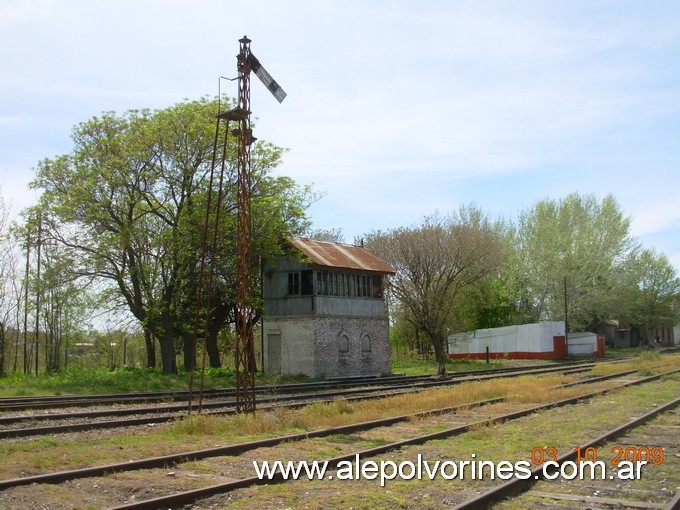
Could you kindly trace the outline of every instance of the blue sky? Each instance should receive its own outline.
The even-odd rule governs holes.
[[[15,212],[35,201],[37,195],[27,187],[38,160],[71,151],[70,128],[104,111],[124,112],[135,108],[163,108],[187,98],[216,95],[219,75],[234,77],[238,39],[246,33],[252,40],[251,50],[289,95],[281,105],[254,78],[251,107],[257,123],[256,136],[291,149],[278,171],[326,193],[309,211],[317,228],[341,228],[348,242],[368,231],[412,224],[434,211],[447,212],[472,201],[492,215],[510,219],[542,198],[561,198],[571,192],[615,195],[623,211],[633,219],[632,233],[645,245],[665,253],[680,272],[680,1],[370,1],[344,0],[154,1],[0,0],[0,192]],[[236,96],[236,85],[224,82],[222,90]]]

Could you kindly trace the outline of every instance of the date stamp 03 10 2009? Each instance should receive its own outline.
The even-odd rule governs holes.
[[[560,476],[569,479],[582,478],[583,474],[581,468],[586,465],[593,469],[599,466],[601,470],[600,479],[605,479],[606,464],[598,458],[598,451],[596,447],[574,448],[575,460],[561,463],[558,462],[558,451],[555,447],[549,446],[547,447],[534,447],[531,451],[531,462],[535,465],[544,465],[543,474],[547,479],[554,479]],[[609,479],[639,479],[641,475],[640,469],[647,464],[658,465],[662,464],[665,458],[665,454],[663,448],[659,446],[646,447],[628,446],[613,446],[610,451],[612,458],[609,464],[617,470],[616,476],[610,474]],[[546,468],[549,465],[559,472],[550,475]]]

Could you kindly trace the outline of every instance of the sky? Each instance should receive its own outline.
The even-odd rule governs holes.
[[[680,273],[680,5],[679,1],[574,0],[556,1],[368,0],[190,0],[116,0],[0,0],[0,194],[15,213],[36,202],[39,191],[28,189],[39,161],[72,151],[71,128],[106,111],[124,112],[139,108],[162,109],[187,99],[217,95],[220,76],[234,78],[240,37],[250,37],[252,52],[289,95],[280,105],[253,76],[251,105],[256,137],[289,149],[277,171],[325,195],[308,210],[315,228],[341,229],[348,243],[370,231],[412,225],[433,212],[447,213],[473,203],[491,216],[514,220],[541,199],[560,199],[571,193],[613,195],[632,223],[631,232],[645,246],[664,253]],[[221,80],[222,93],[237,96],[236,82]]]

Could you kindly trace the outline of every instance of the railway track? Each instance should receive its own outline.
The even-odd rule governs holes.
[[[677,433],[680,428],[680,414],[677,409],[680,404],[680,397],[650,411],[591,440],[556,458],[548,470],[542,464],[535,467],[527,479],[513,479],[456,506],[454,510],[472,510],[482,508],[504,509],[509,508],[563,508],[563,503],[581,505],[587,508],[647,509],[676,510],[680,507],[680,490],[674,495],[665,476],[668,471],[677,472],[680,466],[677,454],[680,449],[680,438]],[[581,461],[589,463],[581,475],[578,469]],[[623,483],[619,477],[619,473],[624,473],[629,483]]]
[[[0,490],[10,487],[35,483],[50,483],[85,477],[102,475],[108,473],[154,467],[163,467],[190,460],[197,460],[217,456],[242,453],[253,449],[270,446],[275,446],[281,443],[317,437],[323,437],[336,434],[351,433],[394,424],[421,417],[451,413],[466,408],[479,407],[504,401],[504,396],[467,403],[452,407],[428,410],[423,412],[371,421],[312,432],[292,435],[229,446],[175,454],[152,458],[79,470],[63,471],[57,473],[0,481]],[[627,371],[619,373],[560,385],[558,388],[565,388],[576,385],[591,384],[630,375],[635,371]],[[657,376],[649,380],[656,380]]]
[[[189,401],[190,397],[194,400],[194,406],[198,406],[199,391],[169,391],[84,395],[55,395],[12,397],[0,398],[0,413],[4,412],[61,408],[84,407],[111,405],[131,405],[158,402],[164,404]],[[429,375],[416,376],[390,375],[379,377],[357,377],[306,383],[299,383],[268,385],[260,385],[255,388],[258,395],[286,394],[370,386],[387,386],[397,384],[406,384],[431,381],[433,377]],[[447,377],[453,379],[462,379],[474,377],[510,375],[535,370],[556,369],[567,367],[579,368],[593,367],[596,363],[588,362],[566,362],[547,367],[543,366],[533,367],[516,367],[455,373],[448,373]],[[203,398],[208,399],[225,399],[235,397],[235,388],[203,389]]]
[[[374,384],[375,380],[365,381],[345,381],[340,389],[320,391],[319,388],[330,388],[326,385],[292,385],[269,387],[261,391],[258,401],[260,407],[283,406],[294,408],[303,406],[313,402],[329,402],[337,398],[345,398],[350,400],[383,398],[391,395],[459,384],[466,382],[531,374],[535,375],[560,373],[565,374],[583,373],[591,370],[595,363],[581,363],[546,367],[537,367],[529,369],[503,369],[490,373],[486,371],[453,375],[443,379],[434,379],[430,377],[400,377]],[[38,414],[27,412],[12,415],[0,414],[0,439],[13,438],[136,426],[169,422],[187,414],[189,410],[188,404],[167,404],[154,406],[97,409],[85,411]],[[234,397],[227,400],[212,398],[201,403],[201,411],[206,414],[226,415],[236,413]],[[41,410],[43,402],[34,402],[35,409]],[[35,425],[39,422],[52,422],[47,425]],[[305,393],[288,393],[305,389]],[[50,398],[50,405],[57,403]],[[94,400],[101,402],[100,395]]]
[[[383,421],[350,425],[329,430],[271,439],[264,442],[254,442],[200,452],[186,452],[173,458],[141,459],[139,466],[127,466],[126,471],[173,465],[181,459],[194,461],[228,455],[233,456],[289,444],[294,441],[307,442],[315,438],[360,433],[366,434],[378,430],[389,430],[395,426],[404,427],[406,423],[415,431],[422,429],[422,423],[417,424],[417,420],[430,420],[437,416],[444,419],[444,425],[453,416],[454,420],[466,422],[426,435],[419,434],[406,440],[389,442],[380,446],[357,451],[350,449],[342,455],[327,459],[333,466],[344,460],[353,459],[358,455],[363,458],[379,455],[412,445],[424,444],[435,440],[467,433],[481,427],[486,427],[530,415],[560,406],[575,405],[584,400],[595,398],[603,393],[634,385],[646,384],[659,379],[662,375],[651,377],[630,379],[631,373],[626,373],[627,381],[617,383],[615,387],[608,387],[556,402],[549,402],[535,406],[528,406],[515,403],[511,405],[498,399],[472,403],[454,408],[430,410],[417,416],[394,417]],[[240,477],[225,484],[214,485],[157,498],[120,505],[114,508],[176,508],[212,494],[222,494],[243,487],[265,483],[272,483],[277,480],[263,480],[252,477]],[[26,478],[15,481],[3,481],[0,487],[0,504],[3,500],[3,494],[21,485],[52,483],[81,479],[85,476],[101,476],[105,473],[115,472],[126,468],[123,464],[119,467],[105,466],[67,475],[57,473],[41,475],[44,478]],[[96,485],[116,485],[117,481],[107,478],[107,482],[99,481]],[[498,414],[499,406],[510,406],[513,411]],[[461,415],[471,409],[475,412],[469,416]],[[70,482],[67,489],[72,490],[75,482]],[[602,383],[605,379],[601,381],[591,381],[592,384]],[[12,501],[11,494],[5,503]],[[166,480],[165,485],[175,485]],[[233,474],[227,474],[227,478],[233,478]],[[614,375],[605,378],[613,379]],[[620,379],[622,374],[616,374]]]

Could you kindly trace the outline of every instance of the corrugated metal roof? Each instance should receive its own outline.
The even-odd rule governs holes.
[[[324,267],[350,269],[368,271],[385,274],[394,274],[395,270],[387,263],[377,257],[364,248],[359,246],[313,240],[312,239],[295,237],[289,239],[290,244],[299,250],[315,264]]]

